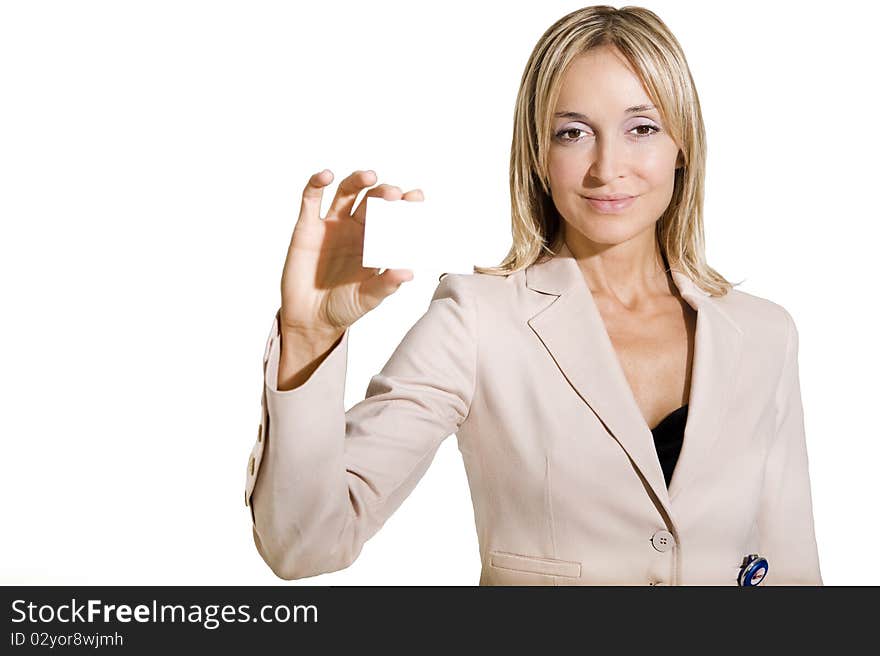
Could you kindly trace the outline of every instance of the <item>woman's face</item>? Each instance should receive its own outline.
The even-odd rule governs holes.
[[[590,51],[572,61],[564,74],[560,96],[554,111],[552,140],[549,155],[550,188],[555,206],[564,219],[567,240],[586,238],[597,245],[612,245],[626,241],[650,229],[652,238],[655,223],[669,205],[674,187],[674,177],[679,149],[671,137],[638,78],[615,48],[601,47]],[[634,196],[625,207],[590,202],[589,198],[617,194]]]

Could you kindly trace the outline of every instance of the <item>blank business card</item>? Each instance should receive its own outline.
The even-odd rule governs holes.
[[[451,227],[448,221],[443,221],[443,212],[431,200],[422,201],[386,200],[381,198],[367,197],[367,205],[362,266],[367,267],[389,269],[426,269],[453,272],[472,273],[472,266],[467,260],[467,252],[462,253],[460,238]]]

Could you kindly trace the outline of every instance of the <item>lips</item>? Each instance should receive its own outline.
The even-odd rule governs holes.
[[[623,196],[615,199],[606,200],[588,197],[584,197],[587,202],[591,205],[593,209],[601,213],[620,213],[626,210],[633,204],[637,197],[633,196]]]

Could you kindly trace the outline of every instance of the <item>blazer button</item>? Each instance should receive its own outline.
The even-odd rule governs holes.
[[[258,432],[257,441],[258,443],[262,441],[262,424],[260,424],[258,428]]]
[[[255,458],[253,455],[250,457],[249,466],[249,473],[252,477],[254,474]]]
[[[674,538],[670,532],[665,530],[658,530],[651,538],[651,543],[656,550],[660,552],[665,552],[671,550],[675,545]]]

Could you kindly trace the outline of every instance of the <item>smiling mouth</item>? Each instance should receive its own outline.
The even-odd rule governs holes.
[[[593,210],[605,214],[615,214],[624,212],[628,210],[636,200],[637,196],[629,196],[621,198],[606,200],[582,196],[592,206]]]
[[[583,197],[590,200],[603,201],[616,201],[629,199],[636,197],[633,195],[625,195],[627,196],[605,197],[593,197],[585,196]]]

